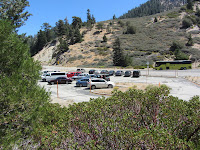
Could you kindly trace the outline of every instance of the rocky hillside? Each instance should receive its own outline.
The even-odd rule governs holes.
[[[104,22],[104,25],[102,30],[97,30],[96,25],[91,29],[89,30],[85,28],[80,29],[82,34],[84,32],[83,42],[74,44],[69,46],[69,50],[61,55],[58,60],[52,57],[53,54],[56,50],[59,43],[57,39],[56,42],[52,44],[52,42],[48,43],[39,53],[34,56],[34,59],[39,61],[44,64],[54,64],[58,63],[67,66],[83,66],[81,65],[88,66],[86,65],[100,66],[105,64],[109,64],[112,65],[112,44],[115,39],[117,35],[117,33],[120,29],[119,30],[116,20],[111,23],[113,24],[110,28],[108,33],[106,27],[110,25],[108,24],[111,22]],[[103,37],[105,34],[107,38],[107,42],[103,42]]]
[[[129,55],[133,61],[132,62],[132,66],[144,66],[148,60],[152,65],[154,61],[163,60],[172,60],[176,57],[170,52],[170,48],[173,42],[177,42],[182,45],[181,52],[189,56],[189,57],[193,62],[200,60],[200,32],[198,20],[199,16],[196,15],[196,6],[199,7],[199,3],[196,3],[193,11],[188,12],[187,10],[180,10],[180,8],[165,12],[154,15],[143,17],[138,18],[122,19],[111,20],[103,22],[103,29],[100,30],[96,28],[97,24],[95,24],[91,30],[85,28],[81,28],[81,32],[84,32],[83,41],[69,46],[69,50],[61,55],[57,60],[54,58],[52,56],[56,49],[59,44],[58,40],[48,43],[39,53],[34,56],[34,59],[40,61],[44,64],[54,64],[58,63],[64,66],[82,66],[87,67],[112,66],[112,44],[116,37],[119,37],[121,42],[121,47],[124,51],[124,53]],[[133,27],[137,30],[135,34],[127,34],[127,27]],[[187,27],[183,27],[183,21],[188,19],[190,20],[191,25]],[[190,34],[194,45],[188,46],[187,44]],[[103,42],[103,38],[104,34],[107,38],[107,42]]]

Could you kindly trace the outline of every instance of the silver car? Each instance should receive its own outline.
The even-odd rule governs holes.
[[[84,77],[88,76],[88,73],[82,73],[77,76],[73,76],[72,79],[74,80],[78,80]]]
[[[92,78],[94,79],[90,79],[88,83],[87,87],[92,89],[92,90],[96,88],[113,88],[115,86],[114,82],[103,80],[105,79],[96,78]]]

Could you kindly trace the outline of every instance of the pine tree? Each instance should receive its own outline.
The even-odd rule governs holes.
[[[116,18],[115,13],[113,16],[113,20],[117,19]]]
[[[69,39],[70,25],[68,21],[67,16],[64,20],[65,30],[65,34],[68,39]]]
[[[16,145],[22,141],[30,137],[33,132],[35,132],[33,128],[37,122],[37,118],[41,118],[38,114],[38,109],[44,107],[45,104],[48,103],[49,96],[44,89],[38,86],[39,74],[41,67],[38,62],[35,62],[30,56],[29,51],[29,47],[24,42],[24,40],[20,39],[10,22],[0,20],[0,48],[1,46],[0,55],[0,104],[1,115],[0,136],[0,144],[1,149],[13,149],[14,145]]]
[[[107,38],[105,34],[104,34],[103,38],[103,42],[107,42]]]
[[[75,44],[74,35],[74,29],[70,29],[69,35],[70,39],[70,45],[71,45]]]
[[[90,23],[92,19],[91,17],[90,10],[91,9],[87,9],[87,23]]]
[[[75,29],[74,35],[75,41],[73,42],[78,43],[82,41],[82,34],[81,36],[80,31],[78,27]]]
[[[94,23],[95,25],[96,21],[93,14],[91,17],[90,11],[88,8],[87,13],[87,21],[86,25],[88,29],[91,29]]]
[[[29,6],[29,2],[26,0],[1,0],[0,5],[0,19],[10,20],[13,25],[18,28],[19,27],[23,25],[24,25],[25,21],[29,19],[28,18],[32,15],[31,14],[27,12],[29,11],[24,12],[25,8],[25,7]]]
[[[125,67],[133,65],[132,64],[132,59],[127,53],[125,57],[124,56],[124,61],[122,66]]]
[[[96,22],[96,20],[93,14],[92,17],[92,24],[95,24]]]
[[[192,38],[191,33],[188,38],[188,43],[187,41],[186,46],[193,46],[194,44],[194,42]]]
[[[187,9],[193,10],[193,1],[191,0],[187,0]]]
[[[58,37],[63,36],[61,35],[66,35],[66,28],[63,20],[59,20],[56,24],[56,33]]]
[[[47,41],[46,34],[44,31],[40,30],[38,33],[37,41],[36,46],[36,47],[38,51],[42,50],[42,48],[46,45]]]
[[[49,23],[43,23],[42,29],[43,29],[46,34],[46,38],[47,42],[50,42],[51,41],[53,37],[53,33],[51,29],[51,25],[50,27]]]
[[[156,16],[154,19],[154,23],[158,22],[158,20]]]
[[[78,27],[80,29],[82,25],[82,21],[81,18],[75,16],[71,17],[73,18],[72,23],[72,25],[74,29]]]
[[[121,48],[121,46],[120,39],[118,38],[114,41],[113,46],[113,62],[114,66],[122,66],[124,64],[124,60],[123,51]]]

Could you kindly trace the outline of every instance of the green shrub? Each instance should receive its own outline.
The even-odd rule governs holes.
[[[105,56],[109,54],[109,49],[106,47],[101,47],[103,48],[99,47],[97,49],[97,53],[100,55]]]
[[[128,26],[126,31],[125,34],[135,34],[136,32],[136,27],[132,26]]]
[[[65,148],[78,149],[142,149],[159,149],[163,147],[167,149],[185,149],[186,147],[192,149],[198,148],[199,144],[199,133],[198,129],[199,121],[199,112],[200,102],[199,97],[195,97],[188,102],[180,100],[175,97],[169,96],[170,89],[163,85],[160,87],[155,87],[151,86],[146,89],[146,91],[138,90],[131,88],[127,92],[123,93],[115,89],[112,97],[108,98],[102,97],[104,98],[91,99],[90,102],[86,102],[75,104],[66,109],[59,109],[57,106],[48,108],[47,111],[44,111],[41,120],[45,120],[45,122],[41,122],[41,126],[46,122],[46,128],[49,129],[43,132],[44,128],[43,127],[40,133],[40,137],[46,136],[47,138],[43,140],[41,144],[44,149],[53,148],[51,149],[61,148],[63,144]],[[52,130],[58,132],[53,134],[52,135]],[[47,121],[53,119],[53,122]]]
[[[184,53],[180,50],[176,50],[174,54],[175,54],[175,60],[188,60],[189,58],[189,56]]]
[[[166,15],[170,18],[177,18],[180,14],[177,12],[171,12]]]
[[[123,26],[125,25],[123,21],[119,20],[118,23],[121,27],[125,27]]]
[[[188,28],[192,26],[193,24],[192,20],[188,18],[184,18],[182,22],[182,27],[184,28]]]

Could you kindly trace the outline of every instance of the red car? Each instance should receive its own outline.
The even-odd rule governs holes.
[[[64,77],[59,77],[53,80],[47,81],[49,82],[47,83],[52,85],[53,84],[57,84],[57,82],[60,84],[67,84],[72,83],[72,79]]]
[[[68,78],[70,78],[74,76],[77,76],[83,72],[68,72],[67,75]]]

